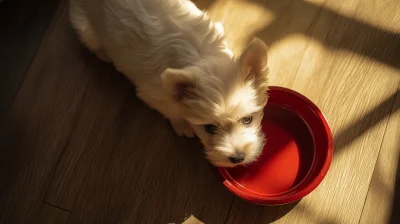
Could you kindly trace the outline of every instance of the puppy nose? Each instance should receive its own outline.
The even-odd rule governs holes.
[[[244,161],[245,155],[244,153],[238,153],[233,156],[229,157],[229,160],[234,164],[240,163]]]

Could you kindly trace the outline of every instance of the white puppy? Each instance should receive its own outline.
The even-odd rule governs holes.
[[[230,167],[255,161],[260,154],[264,144],[264,137],[260,125],[267,100],[267,46],[260,40],[256,38],[249,43],[240,57],[236,58],[225,44],[222,25],[214,23],[189,0],[70,0],[70,19],[81,41],[102,60],[112,62],[117,69],[128,77],[136,86],[138,97],[169,119],[176,132],[180,135],[193,136],[193,130],[205,146],[207,157],[211,163],[217,166]]]

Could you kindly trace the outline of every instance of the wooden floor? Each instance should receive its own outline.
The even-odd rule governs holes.
[[[328,175],[316,190],[298,203],[274,207],[253,205],[236,198],[224,188],[203,156],[201,145],[195,140],[177,137],[163,118],[136,98],[133,86],[110,66],[99,61],[79,44],[68,23],[66,2],[62,0],[5,0],[0,6],[0,223],[8,224],[21,223],[59,224],[70,223],[181,223],[191,216],[205,223],[322,223],[326,224],[353,223],[377,224],[400,223],[400,173],[399,169],[400,143],[400,4],[398,0],[198,0],[194,2],[207,11],[213,19],[224,24],[230,44],[235,51],[240,51],[248,37],[254,35],[264,40],[270,47],[271,84],[288,87],[300,92],[314,101],[323,111],[331,125],[335,140],[335,155]]]

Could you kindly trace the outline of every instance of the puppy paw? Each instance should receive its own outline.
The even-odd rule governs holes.
[[[189,123],[185,120],[181,119],[177,120],[170,120],[170,122],[175,132],[180,136],[184,136],[189,137],[189,138],[194,137],[194,133],[192,128]]]

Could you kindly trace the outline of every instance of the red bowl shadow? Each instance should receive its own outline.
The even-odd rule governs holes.
[[[292,90],[281,87],[270,87],[268,103],[264,110],[264,117],[262,123],[262,128],[266,136],[267,141],[261,155],[256,162],[250,165],[231,168],[217,168],[223,179],[223,184],[232,192],[239,197],[256,204],[275,205],[290,203],[301,199],[315,189],[321,182],[325,176],[328,170],[332,159],[333,151],[333,144],[332,135],[327,120],[315,104],[302,95]]]

